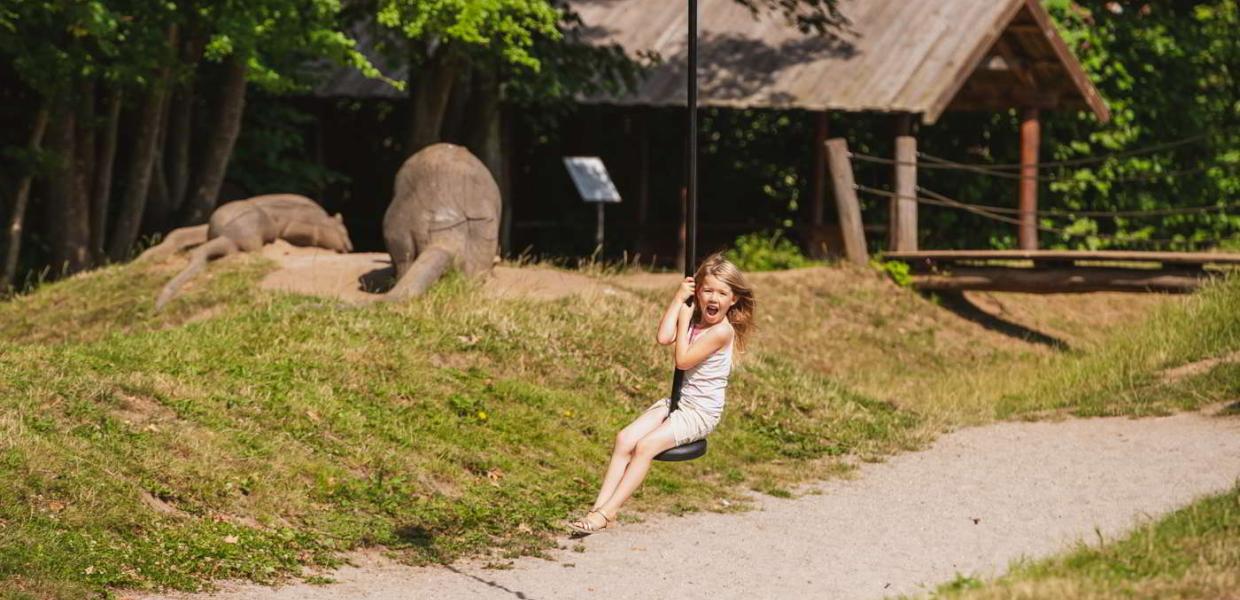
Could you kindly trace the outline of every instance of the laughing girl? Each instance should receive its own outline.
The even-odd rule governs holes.
[[[678,409],[669,415],[670,399],[662,399],[617,434],[612,456],[593,507],[584,517],[568,524],[572,530],[589,534],[613,526],[620,508],[644,480],[655,457],[668,449],[704,438],[719,424],[725,401],[725,391],[731,369],[734,349],[742,351],[754,317],[754,296],[739,269],[720,254],[714,254],[704,260],[693,277],[686,277],[673,296],[661,320],[656,337],[660,345],[674,345],[675,368],[685,371]]]

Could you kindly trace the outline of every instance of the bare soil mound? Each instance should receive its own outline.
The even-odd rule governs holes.
[[[364,253],[338,254],[322,249],[293,246],[281,240],[263,247],[262,255],[277,262],[281,266],[266,276],[260,284],[262,288],[330,298],[351,303],[368,303],[380,298],[378,291],[389,286],[394,273],[387,253]],[[485,293],[497,297],[518,297],[552,300],[578,295],[608,295],[625,293],[617,287],[593,278],[568,271],[542,267],[515,267],[497,266],[483,286]]]
[[[982,292],[964,294],[963,306],[910,301],[912,296],[873,271],[844,265],[750,274],[752,284],[763,291],[763,314],[792,312],[808,305],[804,295],[849,294],[855,299],[833,305],[825,316],[835,337],[858,328],[869,331],[883,322],[905,321],[901,329],[931,328],[944,348],[974,347],[980,342],[987,347],[1043,350],[1058,344],[1077,347],[1094,341],[1116,326],[1141,320],[1156,305],[1176,300],[1172,297],[1156,294],[1109,293],[1044,295]],[[387,253],[336,254],[323,249],[298,247],[279,241],[264,247],[261,255],[281,265],[260,282],[264,289],[325,297],[349,303],[368,303],[381,298],[379,292],[391,285],[393,271]],[[589,297],[670,292],[682,276],[676,273],[634,272],[594,275],[539,265],[511,266],[499,264],[483,284],[483,292],[493,297],[553,300],[570,297]]]

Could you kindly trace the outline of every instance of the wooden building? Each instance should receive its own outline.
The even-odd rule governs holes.
[[[901,198],[892,200],[889,247],[899,250],[917,250],[915,122],[932,126],[946,111],[1022,111],[1019,247],[1036,249],[1037,169],[1041,111],[1086,109],[1105,122],[1110,116],[1107,107],[1037,0],[840,0],[840,11],[849,21],[841,30],[825,36],[800,32],[778,15],[758,16],[733,0],[700,0],[700,103],[715,107],[799,109],[811,111],[817,123],[815,143],[805,151],[815,153],[809,229],[823,225],[827,192],[824,151],[829,111],[890,113],[896,124],[895,189]],[[587,98],[584,102],[643,107],[684,106],[687,12],[684,3],[665,0],[578,0],[572,3],[586,25],[585,34],[591,43],[621,45],[632,57],[655,56],[661,59],[637,90],[627,96]]]
[[[839,9],[849,22],[827,35],[802,32],[775,13],[758,15],[733,0],[700,0],[700,103],[706,107],[783,110],[809,120],[815,136],[805,146],[810,183],[808,207],[793,228],[807,249],[839,251],[838,232],[832,227],[824,148],[830,122],[879,115],[894,127],[895,169],[887,247],[894,250],[917,250],[916,172],[918,127],[931,127],[948,111],[1020,111],[1022,174],[1037,174],[1041,113],[1054,110],[1087,110],[1105,122],[1109,110],[1037,0],[839,0]],[[532,149],[539,134],[513,124],[507,137],[508,206],[515,231],[504,231],[510,254],[532,245],[536,253],[579,254],[593,246],[593,210],[579,206],[559,159],[566,154],[603,154],[626,200],[614,220],[608,216],[608,236],[624,243],[608,250],[675,256],[676,199],[684,134],[678,129],[686,99],[687,3],[673,0],[569,0],[584,22],[581,34],[589,44],[618,45],[640,62],[657,56],[639,87],[623,97],[582,97],[582,115],[558,132],[564,141],[554,148]],[[319,100],[397,101],[378,111],[386,121],[320,104],[318,147],[328,166],[351,175],[354,189],[328,202],[359,223],[363,239],[378,228],[390,174],[403,157],[394,154],[398,144],[377,140],[404,121],[401,92],[351,70],[339,70],[315,91]],[[1020,247],[1036,248],[1037,179],[1026,176],[1019,183]],[[746,223],[713,223],[708,214],[702,229],[709,249],[745,231]],[[383,65],[390,76],[403,80],[407,71],[400,65]],[[703,177],[711,177],[711,166],[704,165]],[[614,138],[600,141],[600,130]]]

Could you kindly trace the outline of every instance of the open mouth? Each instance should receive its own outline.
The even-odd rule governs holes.
[[[719,307],[715,305],[708,305],[705,307],[705,311],[708,316],[713,317],[717,316],[719,312]]]

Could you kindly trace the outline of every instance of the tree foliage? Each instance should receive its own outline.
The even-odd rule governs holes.
[[[1235,134],[1240,116],[1240,88],[1235,67],[1240,64],[1240,17],[1235,0],[1203,0],[1169,3],[1052,0],[1047,5],[1063,35],[1114,113],[1110,123],[1100,123],[1088,111],[1043,112],[1042,161],[1075,161],[1072,165],[1041,169],[1039,208],[1050,212],[1041,222],[1040,242],[1047,247],[1162,249],[1200,249],[1237,246],[1240,230],[1240,138]],[[755,196],[772,204],[772,219],[758,225],[777,228],[804,221],[811,165],[807,151],[814,134],[811,115],[797,111],[706,111],[703,123],[703,164],[720,166],[702,183],[704,194],[739,211]],[[948,113],[937,123],[918,130],[919,151],[981,166],[1019,163],[1019,113],[1011,111],[991,113]],[[919,211],[923,247],[1014,247],[1016,242],[1015,226],[951,208],[923,205]],[[918,184],[963,202],[1016,208],[1015,170],[997,169],[988,174],[920,168]],[[892,124],[886,115],[835,114],[830,125],[831,135],[845,137],[855,152],[892,157]],[[890,166],[855,162],[858,184],[890,189],[892,177]],[[868,223],[886,221],[888,198],[862,195]],[[1160,211],[1153,214],[1112,217],[1075,214],[1086,211]],[[1158,214],[1191,207],[1208,208],[1183,214]]]
[[[376,19],[380,25],[398,31],[407,39],[419,42],[426,52],[435,52],[441,47],[470,53],[494,55],[509,63],[537,70],[541,64],[529,51],[538,37],[558,38],[559,11],[546,0],[379,0]]]
[[[10,75],[23,94],[36,100],[26,107],[28,121],[38,110],[52,111],[48,149],[52,161],[21,161],[11,179],[38,173],[35,199],[47,197],[48,224],[72,223],[73,238],[33,231],[54,257],[73,253],[72,271],[106,259],[98,249],[111,246],[113,258],[129,256],[141,222],[160,228],[181,203],[200,206],[195,216],[213,207],[243,110],[246,81],[275,93],[304,89],[311,73],[307,67],[325,61],[348,65],[376,78],[380,75],[341,28],[339,0],[31,0],[0,5],[0,59],[11,65]],[[213,86],[219,93],[195,94],[194,81],[220,79],[220,73],[232,73],[238,84]],[[12,132],[0,141],[11,156],[25,132]],[[109,132],[119,130],[128,155],[111,162],[119,142]],[[201,159],[196,169],[186,166],[194,148]],[[95,238],[110,237],[109,241],[80,239],[85,230]],[[10,221],[21,216],[14,210],[3,216]],[[185,191],[186,198],[175,197],[169,190]],[[90,256],[84,256],[84,244],[94,248]],[[192,186],[180,181],[188,177],[199,183]],[[172,113],[183,117],[170,126]],[[65,265],[53,265],[54,274]],[[59,185],[72,177],[72,185]]]
[[[1102,0],[1051,0],[1045,3],[1066,41],[1111,109],[1112,119],[1103,124],[1087,111],[1043,112],[1042,161],[1068,164],[1040,169],[1039,209],[1052,213],[1041,216],[1041,244],[1046,247],[1192,250],[1221,247],[1240,236],[1240,138],[1234,134],[1240,114],[1240,88],[1234,66],[1240,63],[1240,46],[1234,34],[1240,24],[1236,0],[1194,0],[1186,2],[1117,2]],[[921,147],[929,153],[980,164],[1011,164],[1019,161],[1019,115],[1014,112],[978,118],[976,114],[951,114],[921,133]],[[922,228],[933,245],[1013,247],[1017,241],[1013,226],[950,209],[927,209]],[[919,175],[931,188],[967,202],[1015,206],[1015,184],[1012,179],[990,175],[923,170]],[[1112,216],[1088,215],[1084,212],[1125,213]]]
[[[1102,220],[1085,216],[1058,223],[1072,233],[1076,245],[1101,247],[1146,241],[1146,245],[1176,247],[1208,246],[1240,233],[1240,137],[1235,133],[1240,121],[1240,81],[1235,70],[1240,63],[1240,10],[1235,0],[1121,3],[1096,0],[1054,0],[1048,7],[1113,111],[1113,121],[1102,125],[1086,115],[1059,115],[1052,124],[1051,152],[1055,160],[1073,160],[1097,155],[1118,154],[1115,158],[1055,173],[1061,179],[1048,185],[1063,210],[1149,210],[1198,205],[1218,205],[1218,210],[1205,213]],[[1180,140],[1185,142],[1153,153],[1132,151]]]

